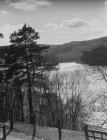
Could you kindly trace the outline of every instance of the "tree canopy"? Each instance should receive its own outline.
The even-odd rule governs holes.
[[[96,48],[91,50],[92,51],[84,51],[84,52],[81,59],[82,59],[83,63],[87,64],[91,66],[107,66],[107,47],[103,46],[100,46]]]
[[[3,38],[4,37],[2,33],[0,33],[0,38]]]

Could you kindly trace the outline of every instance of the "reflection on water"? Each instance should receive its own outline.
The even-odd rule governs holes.
[[[69,71],[80,70],[84,70],[84,65],[73,62],[74,63],[60,63],[58,67],[59,67],[60,71],[64,71],[62,72],[66,71],[64,72]]]

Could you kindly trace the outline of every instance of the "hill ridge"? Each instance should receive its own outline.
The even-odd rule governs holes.
[[[45,46],[50,46],[48,50],[42,54],[45,55],[49,57],[54,56],[52,57],[58,58],[56,57],[60,58],[60,62],[66,63],[67,62],[72,62],[81,63],[81,64],[83,63],[81,59],[81,57],[84,52],[85,51],[89,51],[100,46],[107,46],[107,37],[100,37],[102,38],[98,38],[90,40],[76,41],[74,41],[58,45],[41,44],[39,44],[40,46],[47,45]],[[9,49],[9,46],[1,46],[0,49],[0,51],[7,50]]]

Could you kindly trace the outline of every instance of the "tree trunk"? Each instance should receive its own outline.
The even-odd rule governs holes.
[[[59,140],[62,140],[62,134],[61,125],[61,121],[62,120],[58,119],[58,130],[59,136]]]
[[[14,130],[13,129],[13,108],[10,108],[10,131]]]
[[[32,101],[32,86],[30,74],[28,64],[27,58],[26,60],[27,67],[27,71],[28,85],[28,96],[29,110],[30,114],[29,119],[29,121],[32,125],[33,123],[33,113],[34,113]]]
[[[52,103],[49,96],[47,94],[46,96],[48,103],[49,111],[51,115],[51,126],[54,127],[55,127],[55,115],[52,109]]]
[[[28,96],[29,108],[30,113],[29,120],[32,125],[33,123],[33,111],[32,98],[32,94],[31,87],[29,87]]]
[[[23,97],[22,93],[21,88],[20,86],[17,86],[17,93],[19,102],[19,106],[20,112],[19,110],[20,114],[20,118],[19,116],[20,121],[24,122],[25,121],[24,116],[23,103]]]
[[[72,120],[72,130],[76,130],[76,124],[75,126],[76,122],[73,118]]]
[[[37,114],[33,113],[33,131],[32,140],[36,139],[35,138],[36,132],[36,115]]]
[[[22,93],[20,93],[20,97],[21,109],[21,121],[24,122],[25,118],[24,120],[24,115],[23,106],[23,102]]]

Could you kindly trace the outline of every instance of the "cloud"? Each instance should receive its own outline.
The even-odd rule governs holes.
[[[74,18],[74,19],[63,20],[62,22],[58,24],[54,23],[46,23],[46,28],[53,29],[57,30],[55,29],[68,30],[79,29],[88,28],[92,29],[95,28],[96,29],[97,27],[98,29],[101,23],[99,20],[95,19],[89,20],[91,21],[87,20],[78,18]]]
[[[107,2],[104,2],[104,4],[107,4]]]
[[[0,13],[7,15],[9,14],[7,11],[3,10],[1,10]]]
[[[99,20],[93,19],[89,21],[84,19],[76,18],[75,18],[71,20],[66,20],[62,21],[62,23],[60,25],[61,29],[67,29],[65,30],[74,29],[88,27],[92,27],[98,24],[100,24]]]
[[[63,2],[64,1],[66,2],[67,1],[80,1],[78,2],[83,1],[94,1],[99,2],[97,1],[103,2],[107,1],[107,0],[49,0],[50,1],[54,1],[52,2],[57,1]],[[13,1],[11,2],[22,1],[20,0],[0,0],[1,1]]]
[[[77,1],[75,2],[79,1],[77,2],[85,1],[83,2],[89,1],[87,2],[91,1],[90,2],[96,1],[94,2],[105,2],[107,0],[49,0],[52,1]]]
[[[50,2],[50,3],[52,2],[52,3],[57,3],[58,2],[58,3],[63,3],[63,2],[65,3],[65,2],[79,2],[79,3],[82,3],[82,2],[93,3],[94,2],[94,3],[103,3],[104,4],[107,0],[48,0],[48,2]],[[10,3],[11,2],[11,3],[20,2],[24,0],[0,0],[0,3]],[[42,0],[38,0],[38,1],[42,1]],[[29,1],[30,1],[30,0]],[[31,0],[32,1],[32,0]],[[43,0],[44,1],[44,0]]]
[[[43,41],[50,44],[61,44],[67,42],[74,41],[87,40],[95,38],[97,38],[107,35],[107,32],[105,33],[104,34],[105,28],[103,24],[103,22],[98,19],[90,19],[90,20],[79,18],[72,18],[74,19],[70,19],[64,20],[58,23],[56,22],[52,23],[48,22],[49,23],[45,24],[47,32],[45,35],[45,32],[42,36],[46,39],[42,41],[43,44]],[[47,25],[49,26],[46,26]]]
[[[10,7],[12,7],[16,9],[28,11],[33,11],[38,9],[38,7],[46,6],[50,6],[51,3],[47,0],[24,0],[20,1],[20,0],[17,2],[15,1],[10,3]]]
[[[29,11],[33,11],[38,7],[32,4],[29,4],[25,2],[17,2],[15,3],[10,4],[10,6],[16,9],[24,10]]]
[[[53,23],[46,23],[45,27],[46,25],[46,28],[53,29],[58,29],[59,28],[57,24]]]
[[[76,18],[72,20],[64,20],[61,24],[61,28],[63,29],[67,29],[78,28],[86,26],[88,26],[90,24],[85,20],[77,18]]]
[[[36,3],[38,6],[50,6],[51,3],[47,0],[48,1],[44,0],[37,0]]]

